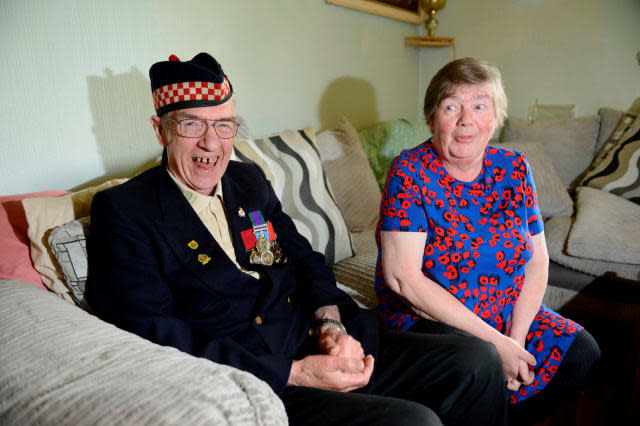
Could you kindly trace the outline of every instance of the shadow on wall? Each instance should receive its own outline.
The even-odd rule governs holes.
[[[327,129],[336,127],[342,116],[346,116],[356,129],[361,129],[370,126],[379,122],[379,115],[374,87],[367,80],[350,77],[342,77],[332,81],[322,95],[318,108],[318,113],[321,129]]]
[[[94,123],[93,130],[98,146],[98,150],[104,166],[105,174],[73,189],[77,190],[98,184],[113,178],[129,177],[158,164],[162,150],[156,139],[148,118],[154,114],[149,79],[136,68],[132,68],[130,72],[115,74],[109,69],[105,69],[105,76],[87,76],[90,107]]]

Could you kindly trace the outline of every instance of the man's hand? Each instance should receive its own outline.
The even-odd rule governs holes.
[[[325,325],[319,330],[318,343],[319,349],[328,355],[363,360],[364,358],[364,352],[360,343],[360,342],[349,335],[341,333],[336,327],[329,325]]]
[[[288,382],[288,385],[303,386],[336,391],[343,392],[348,392],[362,387],[368,384],[373,371],[374,361],[373,356],[367,355],[364,359],[346,358],[327,355],[311,355],[299,360],[294,360],[292,366]]]

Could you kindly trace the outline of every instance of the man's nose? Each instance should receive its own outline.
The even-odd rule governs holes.
[[[207,123],[207,127],[206,127],[204,135],[201,137],[200,142],[201,146],[208,151],[212,151],[216,149],[221,147],[221,140],[218,136],[214,127],[214,124]]]

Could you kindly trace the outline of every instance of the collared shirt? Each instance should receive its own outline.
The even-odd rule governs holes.
[[[216,185],[214,192],[212,196],[207,196],[199,193],[189,188],[169,171],[170,175],[207,229],[226,254],[241,271],[256,278],[260,278],[258,272],[245,269],[239,265],[236,258],[230,229],[227,218],[227,214],[220,183]]]

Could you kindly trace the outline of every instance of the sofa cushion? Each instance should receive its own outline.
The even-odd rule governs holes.
[[[625,113],[622,111],[604,107],[598,110],[598,114],[601,118],[598,139],[596,144],[595,151],[599,152],[607,140],[611,137],[618,126]]]
[[[578,179],[587,169],[593,159],[600,126],[600,116],[557,120],[541,120],[532,122],[515,118],[509,118],[504,128],[503,141],[507,142],[524,141],[532,141],[541,143],[552,162],[561,180],[567,189],[576,186]]]
[[[576,214],[574,222],[567,240],[567,254],[577,257],[621,263],[640,264],[640,206],[625,199],[604,191],[587,187],[581,187],[577,189],[576,202]]]
[[[350,235],[344,219],[332,194],[330,185],[322,168],[317,146],[315,132],[310,128],[298,131],[289,130],[248,141],[236,140],[232,157],[237,160],[256,163],[265,172],[282,204],[283,211],[290,216],[301,234],[308,239],[314,250],[324,254],[327,264],[331,264],[353,255]]]
[[[572,218],[567,216],[556,216],[545,221],[545,236],[550,259],[559,264],[584,273],[596,276],[604,276],[609,275],[617,277],[640,282],[640,265],[623,263],[611,262],[600,260],[589,259],[572,256],[566,253],[565,249],[566,241],[570,231],[571,227]]]
[[[620,124],[614,133],[605,144],[582,181],[582,185],[601,189],[615,194],[640,204],[640,170],[638,166],[640,162],[640,118],[629,114],[623,117]]]
[[[72,291],[64,282],[63,274],[56,265],[55,257],[48,243],[49,236],[55,228],[76,219],[89,215],[92,198],[96,192],[120,184],[127,179],[112,179],[100,185],[58,197],[50,198],[29,198],[22,201],[28,226],[28,235],[30,242],[30,250],[35,269],[39,272],[46,287],[66,300],[75,304],[76,300],[72,297]]]
[[[3,314],[0,324],[0,425],[123,425],[127,424],[146,425],[287,425],[287,419],[283,404],[268,385],[249,373],[189,355],[171,347],[161,346],[108,324],[47,292],[25,283],[2,280],[0,284],[0,310]]]
[[[355,232],[361,232],[374,227],[378,218],[378,214],[381,197],[381,192],[355,129],[347,119],[343,117],[336,128],[324,131],[317,135],[317,142],[322,164],[333,190],[338,204],[350,231]]]
[[[46,191],[34,193],[0,197],[0,278],[18,280],[36,285],[41,288],[45,288],[40,275],[34,267],[30,255],[29,239],[27,235],[27,221],[21,200],[28,198],[51,197],[65,195],[67,191]]]
[[[344,260],[332,266],[333,271],[337,281],[350,290],[346,291],[359,303],[366,308],[373,309],[377,308],[377,298],[374,286],[375,270],[378,250],[375,238],[375,230],[372,229],[361,233],[355,233],[352,235],[356,254],[355,256]]]
[[[79,306],[86,307],[84,299],[85,285],[88,273],[88,265],[86,245],[86,240],[89,231],[90,217],[86,217],[76,220],[74,220],[56,228],[52,231],[48,239],[48,244],[63,275],[65,284],[71,291],[71,295]]]
[[[363,129],[358,132],[363,147],[380,188],[384,187],[387,172],[389,168],[391,161],[403,150],[415,147],[423,142],[428,138],[429,132],[427,125],[423,122],[412,121],[405,119],[397,119],[379,123],[373,126]]]
[[[547,155],[542,145],[535,142],[505,142],[499,145],[501,147],[521,152],[525,154],[530,164],[537,192],[537,199],[542,216],[544,219],[555,216],[571,216],[573,213],[573,202],[557,173],[553,165],[551,160]]]

